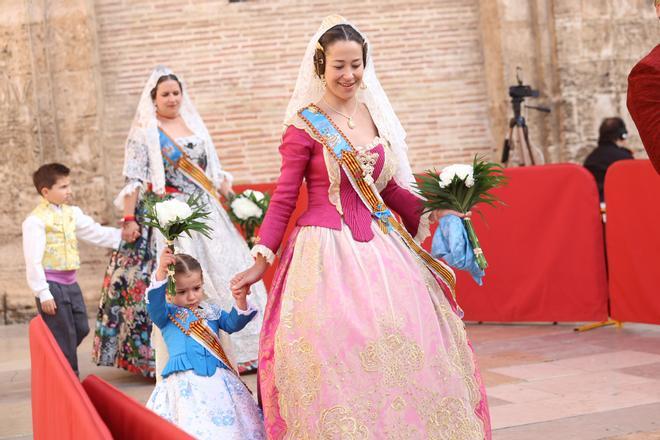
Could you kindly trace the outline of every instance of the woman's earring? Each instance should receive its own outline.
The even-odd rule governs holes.
[[[327,83],[324,74],[322,77],[321,75],[321,80],[323,88],[325,89],[327,87]]]
[[[360,86],[359,88],[363,90],[366,90],[367,88],[367,86],[365,82],[363,81],[360,82]]]

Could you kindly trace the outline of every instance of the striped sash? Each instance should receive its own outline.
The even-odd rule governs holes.
[[[193,312],[197,318],[195,321],[190,322],[186,330],[184,325],[178,321],[176,317],[168,313],[168,317],[185,335],[189,336],[213,355],[219,362],[225,366],[227,370],[234,374],[248,390],[251,394],[252,393],[248,386],[242,381],[238,372],[233,367],[226,354],[218,336],[208,324],[205,319]]]
[[[159,137],[163,159],[170,163],[173,167],[177,169],[213,198],[221,202],[221,200],[217,190],[202,168],[201,168],[190,159],[183,150],[176,142],[173,137],[169,136],[163,129],[159,127]]]
[[[308,105],[297,113],[324,146],[341,166],[357,194],[372,214],[374,219],[384,233],[394,232],[422,263],[444,283],[455,297],[455,274],[446,265],[434,258],[416,242],[410,234],[391,212],[383,200],[370,175],[364,172],[362,165],[357,158],[357,154],[355,148],[341,131],[320,108],[313,104]]]

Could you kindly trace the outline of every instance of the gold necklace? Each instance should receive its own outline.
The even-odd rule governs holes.
[[[356,105],[352,115],[350,116],[347,115],[337,110],[329,104],[325,98],[326,97],[322,97],[323,102],[332,110],[336,113],[343,117],[347,119],[347,124],[350,129],[354,129],[356,126],[355,121],[354,123],[353,118],[357,112],[359,103],[356,97]]]

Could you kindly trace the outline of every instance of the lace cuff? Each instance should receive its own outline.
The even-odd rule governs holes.
[[[423,241],[430,235],[430,216],[432,213],[431,211],[421,215],[416,235],[414,238],[420,245]]]
[[[272,250],[265,246],[257,244],[251,250],[251,255],[256,258],[258,254],[265,258],[268,264],[274,263],[275,255]]]
[[[132,194],[142,186],[142,182],[140,180],[128,179],[127,183],[114,200],[113,203],[116,208],[123,210],[124,208],[124,200],[126,196]]]

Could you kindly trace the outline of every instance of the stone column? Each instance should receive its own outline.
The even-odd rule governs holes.
[[[53,161],[62,162],[71,168],[76,204],[100,221],[114,221],[114,216],[108,215],[104,163],[104,150],[99,135],[102,118],[102,91],[96,37],[95,15],[92,0],[17,0],[3,2],[0,11],[0,141],[2,156],[0,164],[3,186],[0,196],[0,295],[7,294],[10,314],[24,307],[34,308],[34,299],[25,282],[21,240],[21,222],[37,203],[39,197],[33,187],[31,175],[41,164]],[[90,248],[82,245],[85,264],[90,262]],[[94,251],[97,260],[107,262],[104,250]],[[98,273],[91,294],[98,289]]]

